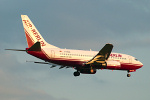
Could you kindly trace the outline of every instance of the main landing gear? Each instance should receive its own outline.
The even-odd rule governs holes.
[[[74,71],[74,76],[80,76],[80,72],[76,71],[75,73]]]

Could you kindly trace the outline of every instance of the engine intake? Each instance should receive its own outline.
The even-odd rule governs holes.
[[[107,68],[112,69],[119,69],[121,66],[120,62],[116,61],[109,61],[105,62],[107,63]]]

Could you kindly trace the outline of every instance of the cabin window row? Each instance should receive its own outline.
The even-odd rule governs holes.
[[[89,57],[95,57],[92,55],[88,55],[76,54],[70,54],[60,53],[60,55],[65,55],[69,56],[67,55],[72,56],[76,56]]]
[[[126,58],[118,57],[111,57],[109,58],[116,59],[121,59],[126,60]]]

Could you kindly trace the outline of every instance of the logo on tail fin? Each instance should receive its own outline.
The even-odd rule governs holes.
[[[32,24],[29,24],[31,23],[27,20],[23,20],[23,21],[28,28],[28,30],[29,28],[34,36],[35,36],[36,40],[40,42],[41,44],[41,46],[46,46],[45,42],[41,40],[41,37],[40,36],[36,30],[36,28],[35,30],[33,26],[32,28]]]
[[[23,25],[25,32],[26,37],[28,46],[29,48],[37,42],[40,42],[41,46],[41,47],[46,48],[59,48],[57,47],[52,45],[46,42],[39,32],[34,25],[27,15],[21,15]]]

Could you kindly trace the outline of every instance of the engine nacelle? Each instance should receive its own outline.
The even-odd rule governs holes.
[[[107,65],[107,68],[112,69],[119,69],[121,66],[120,62],[116,61],[106,61]]]
[[[82,69],[81,68],[80,73],[85,74],[95,74],[96,73],[96,69]]]
[[[105,61],[107,62],[97,63],[91,66],[94,68],[101,69],[101,68],[104,69],[102,68],[107,69],[119,69],[121,66],[120,62],[116,61]]]

